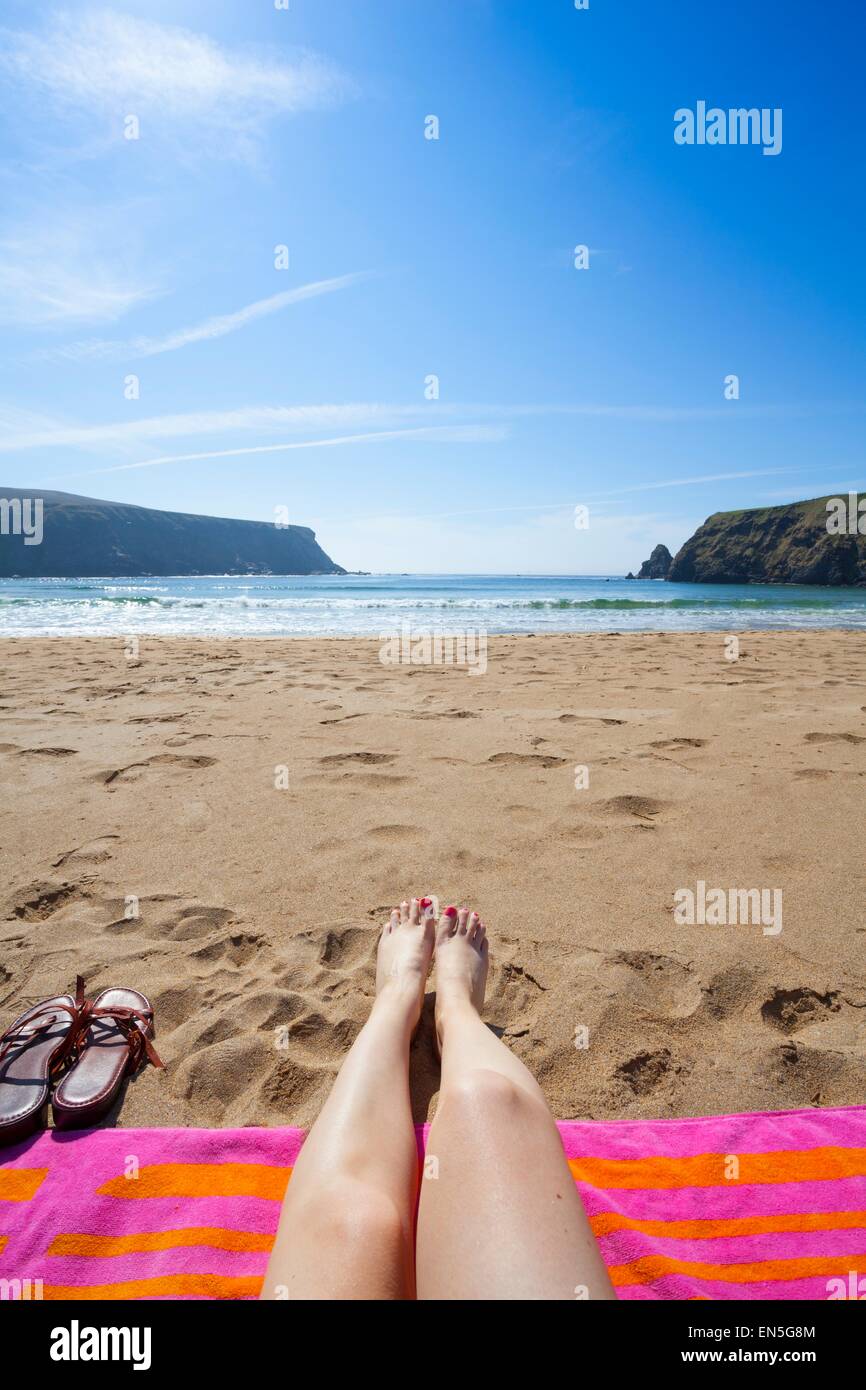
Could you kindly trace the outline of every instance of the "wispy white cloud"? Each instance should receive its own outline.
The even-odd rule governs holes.
[[[53,328],[86,323],[113,323],[134,307],[147,302],[163,292],[157,282],[143,278],[135,263],[129,237],[111,240],[108,226],[115,226],[120,215],[118,209],[101,220],[97,209],[87,222],[46,209],[0,241],[0,322],[28,328]]]
[[[273,444],[159,457],[125,464],[62,475],[48,481],[56,481],[67,478],[113,473],[178,463],[218,460],[234,457],[313,449],[360,445],[398,440],[418,442],[455,443],[469,444],[501,442],[508,434],[500,427],[456,426],[433,426],[422,428],[373,432],[315,440],[287,441]]]
[[[0,452],[15,452],[40,448],[85,448],[145,444],[153,440],[275,431],[310,434],[318,431],[374,429],[391,429],[452,414],[441,407],[422,403],[416,406],[398,406],[374,403],[288,406],[249,406],[233,410],[178,413],[93,425],[62,424],[0,435]]]
[[[3,403],[0,407],[0,445],[4,438],[19,438],[28,434],[39,432],[47,432],[62,428],[62,422],[55,417],[46,415],[44,413],[26,409],[13,404]]]
[[[689,486],[722,481],[737,480],[778,475],[787,475],[806,470],[789,467],[726,472],[677,478],[630,485],[626,487],[612,490],[608,489],[589,495],[603,497],[614,497],[646,491],[676,487]]]
[[[537,404],[429,403],[405,404],[358,402],[287,406],[247,406],[232,410],[188,412],[92,425],[63,424],[55,428],[25,430],[0,439],[0,451],[66,447],[85,448],[109,445],[129,445],[152,440],[274,430],[307,433],[325,430],[391,429],[442,421],[466,423],[490,422],[502,425],[526,419],[557,417],[597,418],[660,424],[713,418],[723,410],[630,406]]]
[[[41,27],[30,30],[4,30],[0,36],[0,71],[42,100],[109,121],[123,139],[123,122],[128,113],[139,117],[142,140],[157,134],[179,143],[198,146],[208,138],[214,152],[232,156],[252,153],[269,118],[332,104],[350,91],[349,81],[330,64],[303,50],[288,58],[271,50],[225,48],[206,35],[105,9],[50,11]]]
[[[127,360],[133,358],[148,357],[177,350],[195,343],[224,337],[258,319],[275,313],[294,304],[339,291],[368,278],[366,274],[360,272],[306,284],[254,302],[235,312],[211,317],[199,324],[158,337],[141,336],[124,341],[110,340],[93,340],[67,345],[56,350],[55,354],[78,361],[91,359]]]
[[[724,419],[730,424],[745,418],[771,418],[782,415],[789,417],[805,413],[804,407],[772,404],[752,406],[738,404],[734,413],[730,406],[695,407],[652,405],[609,404],[586,402],[582,403],[499,406],[466,406],[465,409],[488,410],[494,409],[515,417],[546,416],[565,416],[632,421],[636,423],[673,423],[677,424]]]

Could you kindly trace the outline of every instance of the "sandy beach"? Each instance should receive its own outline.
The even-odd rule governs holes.
[[[70,988],[80,972],[92,992],[110,984],[137,986],[154,1002],[164,1072],[148,1068],[132,1082],[110,1123],[141,1125],[310,1124],[369,1008],[378,927],[400,896],[428,894],[477,907],[490,928],[493,968],[485,1018],[533,1069],[559,1118],[649,1117],[857,1104],[866,1101],[863,830],[866,808],[866,639],[851,631],[741,634],[739,660],[727,661],[721,633],[492,637],[484,676],[446,667],[382,666],[376,640],[144,640],[136,665],[113,638],[3,640],[0,1027],[31,1001]],[[676,922],[675,893],[703,882],[708,888],[781,890],[783,929]],[[438,1084],[427,1004],[412,1063],[416,1119],[432,1114]]]

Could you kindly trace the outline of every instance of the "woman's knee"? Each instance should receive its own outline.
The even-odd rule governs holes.
[[[331,1241],[343,1251],[356,1250],[385,1255],[398,1249],[406,1241],[406,1213],[401,1212],[393,1197],[375,1185],[358,1178],[340,1177],[321,1191],[315,1222],[322,1238]]]
[[[491,1114],[520,1114],[532,1116],[544,1113],[544,1108],[528,1089],[503,1073],[484,1068],[473,1068],[456,1078],[443,1093],[441,1104],[448,1106],[450,1110],[464,1112],[468,1120]]]

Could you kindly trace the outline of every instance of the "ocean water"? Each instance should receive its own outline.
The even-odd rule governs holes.
[[[812,628],[866,628],[866,589],[830,589],[793,586],[715,586],[597,577],[445,576],[369,576],[336,577],[222,576],[188,578],[0,580],[0,635],[120,635],[251,636],[378,635],[400,631],[407,623],[413,633],[479,630],[494,633],[677,631]]]

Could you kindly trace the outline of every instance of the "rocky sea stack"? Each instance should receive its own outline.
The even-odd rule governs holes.
[[[649,559],[643,563],[637,577],[639,579],[666,579],[673,560],[671,553],[663,543],[654,547]]]

